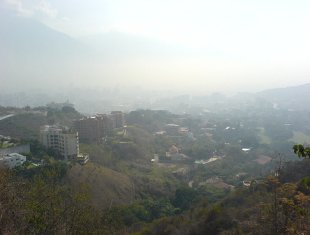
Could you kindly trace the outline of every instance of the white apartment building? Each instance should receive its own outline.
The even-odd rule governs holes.
[[[26,156],[21,155],[21,154],[16,153],[13,153],[0,157],[0,167],[8,168],[10,169],[14,168],[18,166],[21,166],[26,160]]]
[[[57,125],[48,126],[50,125],[46,125],[41,127],[40,132],[40,140],[43,145],[48,148],[55,150],[62,156],[66,159],[78,156],[79,152],[79,141],[78,134],[77,132],[69,131],[69,129],[65,127],[55,126]]]

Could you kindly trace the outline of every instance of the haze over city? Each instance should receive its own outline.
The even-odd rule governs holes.
[[[24,234],[183,235],[266,234],[283,235],[310,234],[310,102],[310,1],[302,0],[155,0],[0,0],[0,234]]]
[[[0,53],[1,87],[7,92],[22,91],[26,89],[65,90],[72,88],[93,88],[138,87],[149,90],[172,90],[190,93],[227,92],[249,91],[253,92],[276,87],[285,87],[309,82],[310,34],[308,27],[310,20],[310,1],[213,1],[196,0],[192,1],[144,1],[140,0],[126,1],[117,0],[109,1],[65,1],[3,0],[0,5]]]

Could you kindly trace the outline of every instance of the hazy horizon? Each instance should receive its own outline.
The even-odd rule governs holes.
[[[1,87],[7,92],[34,90],[38,89],[44,91],[78,89],[95,89],[137,87],[147,90],[171,90],[177,93],[204,94],[215,92],[256,92],[266,89],[300,85],[309,82],[310,69],[308,65],[310,60],[310,31],[306,29],[310,19],[310,3],[306,1],[230,1],[226,0],[216,1],[143,1],[139,0],[129,1],[66,1],[4,0],[0,5],[0,55]]]

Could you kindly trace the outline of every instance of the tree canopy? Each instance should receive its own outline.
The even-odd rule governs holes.
[[[309,158],[310,158],[310,147],[304,147],[304,146],[300,144],[297,144],[293,146],[294,153],[298,155],[298,157]]]

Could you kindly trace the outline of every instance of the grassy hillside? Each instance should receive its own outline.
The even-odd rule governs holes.
[[[36,139],[38,138],[40,126],[43,125],[47,124],[47,120],[45,116],[37,114],[29,113],[25,113],[23,114],[19,114],[15,116],[0,121],[0,134],[6,136],[10,136],[15,138],[24,139]]]
[[[76,164],[69,170],[68,175],[68,180],[76,187],[83,185],[89,188],[91,192],[93,204],[100,208],[111,206],[109,205],[113,204],[125,204],[130,202],[133,198],[133,184],[129,177],[124,174],[118,172],[102,166],[91,163],[86,164],[88,165],[82,166]]]
[[[134,233],[139,235],[172,234],[213,234],[211,235],[238,234],[260,235],[267,234],[284,234],[288,235],[299,234],[308,234],[310,230],[310,194],[309,185],[310,179],[308,174],[310,165],[308,159],[305,159],[306,162],[298,162],[292,163],[286,166],[282,173],[284,177],[278,178],[271,176],[260,182],[252,183],[250,187],[239,187],[218,203],[210,203],[207,198],[192,206],[191,209],[181,215],[161,218],[145,226]],[[291,172],[296,168],[301,168],[305,174],[299,175],[298,179],[287,174]]]
[[[65,125],[71,127],[73,120],[82,117],[77,111],[72,108],[67,109],[65,108],[61,111],[49,109],[47,112],[41,111],[43,112],[26,112],[22,109],[14,109],[15,115],[6,119],[0,121],[0,134],[6,136],[10,136],[14,138],[29,140],[30,139],[37,139],[39,135],[40,126],[50,124],[56,124]]]

